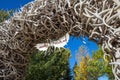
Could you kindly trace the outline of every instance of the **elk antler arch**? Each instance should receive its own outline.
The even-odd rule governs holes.
[[[21,10],[21,11],[17,12],[8,20],[0,24],[0,79],[3,80],[23,80],[25,75],[25,71],[28,61],[30,53],[35,50],[35,45],[39,43],[51,42],[52,41],[57,40],[61,37],[68,33],[71,35],[76,36],[87,36],[91,39],[95,41],[99,44],[101,44],[102,47],[105,52],[105,56],[113,55],[110,64],[112,64],[113,68],[113,72],[115,77],[115,80],[119,80],[120,78],[120,1],[118,0],[36,0],[25,5]]]

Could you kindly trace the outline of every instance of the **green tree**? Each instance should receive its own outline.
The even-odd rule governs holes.
[[[74,70],[74,76],[75,74],[74,79],[77,80],[88,80],[88,79],[87,75],[88,77],[87,69],[87,64],[90,58],[90,56],[88,54],[88,50],[86,46],[82,46],[78,49],[80,50],[76,53],[77,63],[76,65],[75,63]]]
[[[98,48],[100,49],[95,52],[93,52],[91,59],[87,53],[86,57],[84,54],[84,56],[82,55],[78,57],[82,59],[80,60],[81,59],[76,59],[81,61],[76,61],[80,63],[76,64],[78,65],[76,70],[74,69],[75,76],[74,79],[77,80],[98,80],[98,77],[103,76],[101,75],[107,74],[109,78],[109,80],[114,80],[114,77],[112,73],[112,68],[109,64],[109,60],[107,58],[105,61],[103,57],[104,53],[102,50],[102,48]],[[80,78],[82,74],[82,76],[84,78],[80,79],[76,79],[77,76],[78,78],[78,74]],[[82,52],[78,53],[81,54],[81,53]],[[77,72],[75,72],[75,71],[77,71]],[[80,70],[78,71],[77,70]]]
[[[71,80],[72,76],[71,78],[71,72],[69,67],[69,63],[70,51],[66,49],[60,48],[62,49],[56,49],[56,50],[52,52],[48,50],[47,52],[39,52],[31,56],[30,61],[30,63],[28,69],[28,73],[26,77],[26,80]]]
[[[13,10],[8,11],[2,10],[0,10],[0,22],[2,22],[9,18],[12,14],[13,12]]]
[[[104,59],[103,56],[104,56],[104,52],[103,52],[102,48],[98,48],[100,49],[93,53],[93,54],[92,58],[89,60],[87,70],[89,74],[89,79],[93,80],[97,80],[98,78],[99,77],[105,74],[107,74],[107,75],[109,78],[109,80],[114,80],[114,75],[113,77],[112,68],[110,64],[109,66],[109,61]]]
[[[79,64],[75,64],[74,68],[74,72],[75,76],[74,79],[77,80],[88,80],[87,66],[86,64],[89,62],[87,61],[91,58],[89,56],[83,56],[85,57],[80,57],[82,58],[80,63]]]
[[[75,74],[74,79],[76,80],[80,80],[80,69],[79,71],[80,67],[80,66],[77,65],[77,62],[74,66],[74,76]]]

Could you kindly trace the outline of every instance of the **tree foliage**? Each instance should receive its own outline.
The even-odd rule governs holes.
[[[97,80],[97,78],[105,74],[107,74],[107,75],[109,78],[109,80],[114,80],[114,76],[112,72],[112,68],[110,64],[109,65],[109,61],[104,59],[103,57],[104,53],[102,50],[102,48],[99,48],[99,50],[93,53],[92,59],[89,60],[87,69],[89,74],[89,75],[88,79],[89,78],[92,80]]]
[[[2,10],[0,10],[0,22],[2,22],[9,18],[13,12],[13,10],[8,11]]]
[[[87,66],[86,64],[87,64],[90,57],[88,56],[83,56],[85,57],[80,57],[82,58],[80,63],[78,64],[80,65],[75,64],[74,69],[75,76],[74,79],[77,80],[88,80]]]
[[[48,50],[47,54],[44,54],[47,52],[39,52],[31,56],[30,61],[30,63],[28,69],[28,73],[26,79],[27,80],[71,80],[71,76],[70,72],[69,63],[70,51],[66,49],[61,48],[60,50],[58,49],[57,49],[51,53],[50,54]]]
[[[74,66],[74,75],[75,75],[74,79],[76,80],[80,80],[80,70],[78,69],[80,69],[78,65],[77,66],[77,62]]]
[[[93,52],[91,59],[89,55],[83,56],[79,56],[81,59],[82,60],[77,62],[81,62],[76,65],[75,66],[74,71],[75,75],[74,79],[77,80],[98,80],[98,77],[103,76],[101,75],[107,74],[107,75],[109,78],[109,80],[114,80],[114,77],[112,73],[112,68],[109,64],[108,62],[110,62],[108,60],[104,60],[103,56],[104,54],[104,53],[101,48],[98,48],[100,49],[95,52]]]
[[[88,77],[87,69],[87,65],[85,64],[87,64],[90,57],[89,58],[87,47],[83,46],[82,45],[79,49],[79,50],[76,54],[77,60],[77,64],[75,64],[74,68],[74,72],[75,76],[74,79],[77,80],[88,80],[87,75]]]

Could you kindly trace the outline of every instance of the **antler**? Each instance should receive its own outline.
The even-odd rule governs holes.
[[[20,80],[24,77],[24,71],[27,65],[30,53],[35,50],[34,46],[39,43],[44,43],[48,42],[49,43],[59,39],[61,37],[68,33],[71,35],[78,36],[87,36],[92,40],[96,41],[97,43],[102,45],[102,47],[105,52],[105,56],[110,56],[112,55],[111,63],[109,63],[113,65],[113,72],[115,76],[115,79],[118,80],[120,79],[120,71],[119,73],[120,67],[120,38],[120,4],[119,6],[120,1],[118,0],[108,1],[110,0],[37,0],[26,4],[23,8],[22,6],[21,11],[17,12],[8,20],[0,24],[0,56],[6,56],[2,58],[0,58],[0,62],[5,69],[6,70],[11,71],[9,72],[3,72],[4,69],[0,69],[2,74],[0,74],[1,78],[7,79],[7,77],[11,78],[15,80],[19,77]],[[18,56],[19,58],[19,62],[15,62],[18,60],[16,60],[14,55]],[[4,63],[9,63],[9,68],[8,66]],[[12,58],[10,57],[7,58],[7,56],[12,56]],[[25,68],[22,68],[24,64]]]

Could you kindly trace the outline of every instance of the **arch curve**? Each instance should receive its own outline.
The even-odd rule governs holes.
[[[110,64],[112,64],[113,68],[113,72],[115,77],[115,80],[119,80],[120,78],[120,4],[119,6],[120,2],[119,0],[110,0],[112,1],[106,0],[36,0],[27,4],[21,8],[21,11],[14,13],[14,15],[8,20],[0,24],[0,67],[1,65],[0,74],[0,79],[11,80],[23,80],[25,74],[25,70],[27,65],[29,62],[29,56],[35,49],[35,45],[39,43],[42,43],[49,42],[57,40],[61,37],[68,33],[71,35],[78,37],[79,36],[88,36],[90,39],[95,41],[102,46],[102,47],[105,52],[105,56],[113,55]]]

